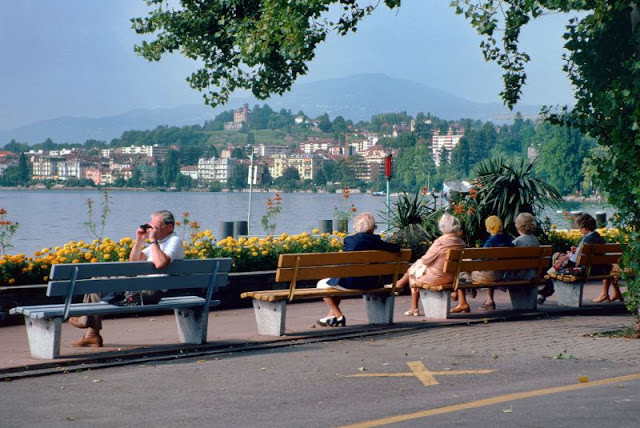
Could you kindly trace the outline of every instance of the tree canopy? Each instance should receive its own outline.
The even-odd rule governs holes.
[[[201,61],[203,66],[186,79],[191,87],[204,92],[204,100],[211,105],[224,104],[235,89],[249,89],[257,99],[265,99],[274,94],[281,94],[290,89],[298,76],[306,74],[308,62],[314,58],[316,48],[332,31],[344,35],[351,31],[355,31],[360,20],[374,10],[375,6],[368,4],[362,7],[356,0],[314,0],[302,1],[280,0],[180,0],[180,7],[173,7],[164,0],[146,0],[151,9],[148,16],[131,19],[132,27],[138,34],[152,34],[155,40],[145,41],[135,47],[136,52],[151,61],[159,61],[163,55],[178,52],[191,59]],[[400,0],[383,0],[388,7],[400,6]]]

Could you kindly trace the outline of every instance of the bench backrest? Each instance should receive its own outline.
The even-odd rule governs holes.
[[[338,278],[347,277],[377,276],[392,275],[394,288],[397,280],[408,268],[411,253],[411,249],[404,249],[396,253],[378,250],[322,253],[304,253],[284,254],[280,255],[276,275],[276,282],[290,282],[290,291],[289,300],[293,299],[297,280],[314,280],[332,277]]]
[[[577,258],[577,265],[582,265],[586,266],[590,264],[593,265],[618,263],[619,260],[622,255],[622,249],[620,243],[608,243],[606,244],[584,244],[581,249],[580,253]]]
[[[116,262],[65,264],[52,265],[47,292],[47,296],[66,296],[65,307],[65,320],[67,315],[69,306],[74,295],[97,293],[106,294],[112,292],[146,290],[156,290],[196,288],[206,288],[206,306],[210,302],[213,291],[217,288],[225,286],[227,282],[227,276],[232,264],[231,258],[176,260],[162,270],[158,270],[151,262]]]
[[[589,277],[593,265],[610,265],[619,263],[619,261],[622,255],[622,249],[620,243],[608,243],[606,244],[584,244],[581,249],[580,253],[578,255],[576,265],[585,267],[585,276]]]
[[[536,269],[537,273],[536,277],[531,280],[532,285],[537,284],[543,273],[551,264],[552,246],[545,245],[537,247],[510,247],[453,249],[448,251],[447,257],[442,271],[455,274],[455,282],[454,289],[457,289],[459,273],[477,271],[516,271],[528,269]]]

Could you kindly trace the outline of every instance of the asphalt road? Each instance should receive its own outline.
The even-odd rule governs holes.
[[[632,317],[620,316],[576,316],[431,328],[366,338],[338,340],[294,345],[268,350],[235,353],[29,378],[0,383],[0,427],[33,426],[61,427],[188,426],[293,427],[376,426],[549,427],[640,427],[640,341],[593,337],[588,334],[630,324]]]

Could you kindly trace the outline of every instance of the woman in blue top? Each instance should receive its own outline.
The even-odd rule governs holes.
[[[502,219],[494,215],[489,217],[485,221],[485,225],[486,229],[491,235],[489,239],[484,243],[483,248],[490,247],[513,247],[514,245],[510,237],[504,232]],[[472,280],[477,281],[485,281],[489,282],[502,280],[505,272],[499,271],[474,271],[472,274]],[[481,310],[495,310],[494,293],[494,288],[487,288],[487,300],[480,307]]]

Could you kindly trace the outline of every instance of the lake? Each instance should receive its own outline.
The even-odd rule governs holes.
[[[0,190],[0,206],[8,210],[7,219],[20,223],[8,254],[23,253],[29,255],[45,247],[61,245],[72,240],[90,241],[94,239],[85,223],[89,220],[87,200],[94,200],[94,222],[99,225],[102,210],[103,192],[88,190]],[[103,236],[116,240],[126,236],[133,237],[139,224],[147,222],[151,212],[161,209],[169,209],[180,221],[183,212],[189,212],[191,219],[197,221],[203,229],[209,229],[218,237],[222,221],[246,221],[249,204],[249,192],[225,193],[195,192],[109,191],[111,202]],[[284,232],[291,234],[306,232],[318,227],[319,221],[333,219],[335,207],[344,208],[344,200],[341,192],[336,194],[320,193],[282,193],[282,212],[275,220],[277,234]],[[352,193],[349,202],[354,204],[359,212],[369,211],[374,214],[381,230],[385,229],[384,218],[386,198],[364,194]],[[568,222],[556,210],[581,210],[593,214],[597,211],[606,211],[608,219],[614,211],[605,204],[566,203],[560,208],[549,209],[545,212],[559,228],[568,228]],[[274,193],[254,192],[252,196],[249,232],[253,235],[264,235],[260,218],[266,211],[266,202]]]

